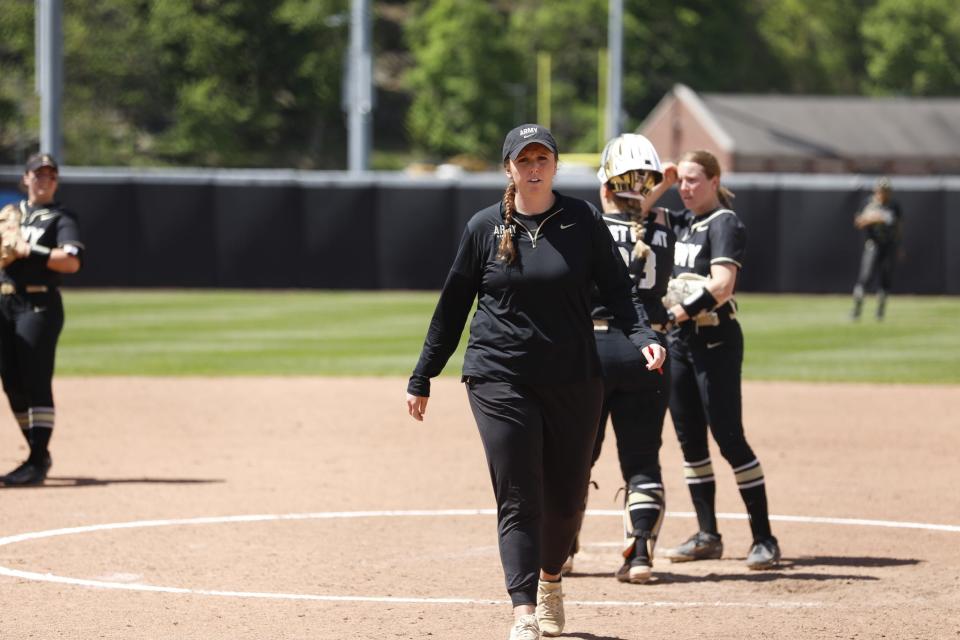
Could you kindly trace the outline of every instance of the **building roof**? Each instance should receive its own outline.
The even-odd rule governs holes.
[[[719,144],[738,155],[816,157],[960,157],[960,98],[929,98],[728,94],[711,93],[697,94],[683,85],[677,85],[672,94],[684,103],[712,133]]]

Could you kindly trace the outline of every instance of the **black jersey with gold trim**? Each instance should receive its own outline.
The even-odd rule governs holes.
[[[674,276],[684,273],[693,273],[709,277],[712,264],[733,264],[738,270],[742,268],[746,247],[746,233],[744,225],[735,212],[729,209],[721,208],[697,216],[691,211],[669,212],[670,223],[677,237],[673,271]]]
[[[643,302],[645,309],[651,322],[656,324],[666,322],[666,313],[661,301],[667,290],[667,285],[672,273],[676,236],[672,228],[657,223],[655,215],[648,216],[643,225],[643,241],[652,249],[645,258],[637,258],[633,254],[637,239],[634,225],[628,213],[604,213],[603,218],[613,238],[615,247],[626,265],[634,283],[636,292]],[[595,298],[593,318],[610,319],[613,315]]]
[[[82,260],[84,246],[80,239],[79,228],[76,215],[55,203],[37,207],[30,206],[25,200],[19,203],[21,214],[21,233],[26,242],[33,246],[42,246],[50,249],[60,248]],[[0,272],[0,281],[13,283],[17,286],[40,285],[55,287],[61,283],[61,274],[47,268],[42,262],[29,259],[20,259],[13,262]]]

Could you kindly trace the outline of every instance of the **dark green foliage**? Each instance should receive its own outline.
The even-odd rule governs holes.
[[[414,64],[407,75],[407,85],[413,97],[408,117],[411,138],[418,148],[440,156],[465,154],[485,159],[496,158],[505,133],[515,124],[511,120],[511,103],[509,84],[526,80],[522,64],[510,49],[505,17],[486,1],[472,0],[431,0],[419,3],[413,19],[408,23],[407,35]]]
[[[65,91],[63,104],[64,158],[69,164],[327,168],[344,168],[346,133],[340,92],[349,33],[349,0],[64,0]],[[607,46],[607,0],[373,0],[376,98],[374,150],[406,158],[411,150],[434,161],[464,154],[492,166],[504,133],[510,126],[537,118],[537,54],[552,56],[551,125],[566,152],[595,151],[602,145],[598,53]],[[681,81],[699,92],[797,93],[948,96],[960,94],[960,14],[954,0],[691,0],[669,3],[655,0],[624,0],[624,105],[628,127],[635,127],[672,86]],[[34,0],[5,0],[0,15],[0,165],[18,162],[38,144],[39,102],[34,89]]]
[[[954,0],[880,0],[865,15],[861,26],[868,56],[869,91],[880,94],[921,95],[931,96],[944,95],[956,95],[960,89],[960,9]]]

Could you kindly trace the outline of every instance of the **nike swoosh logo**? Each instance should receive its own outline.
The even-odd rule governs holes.
[[[535,133],[531,133],[523,136],[523,139],[527,139],[535,135]]]
[[[721,342],[707,343],[706,345],[707,349],[712,349],[717,347],[723,344],[722,340]]]
[[[560,229],[562,230],[575,226],[576,223],[571,223],[566,225],[562,224],[560,225]]]

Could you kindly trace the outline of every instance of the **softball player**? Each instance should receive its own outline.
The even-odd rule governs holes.
[[[873,194],[854,220],[854,225],[866,233],[858,278],[853,293],[854,306],[851,315],[853,321],[860,318],[866,286],[874,279],[878,279],[876,318],[881,321],[884,317],[886,300],[892,284],[893,273],[898,251],[902,213],[898,202],[891,199],[891,186],[888,179],[882,177],[877,183]]]
[[[593,456],[593,464],[599,458],[608,417],[612,420],[621,471],[625,484],[623,565],[616,573],[617,580],[642,584],[651,578],[653,551],[664,513],[665,504],[659,457],[663,425],[669,394],[669,375],[647,370],[636,349],[623,332],[611,324],[612,317],[601,301],[596,299],[593,312],[595,336],[604,378],[604,399]],[[662,167],[655,149],[646,137],[634,134],[624,134],[608,142],[602,153],[598,177],[601,183],[600,195],[605,221],[620,255],[628,267],[634,286],[661,344],[666,347],[666,311],[661,300],[666,291],[674,260],[675,233],[668,225],[664,208],[650,211],[658,198],[676,182],[676,167],[671,164]],[[572,570],[572,553],[563,569]]]
[[[776,567],[782,554],[770,528],[764,476],[760,463],[746,440],[742,423],[741,374],[744,338],[736,316],[734,295],[738,273],[742,265],[746,241],[744,225],[730,207],[732,193],[720,185],[720,167],[715,157],[705,150],[685,153],[678,166],[680,196],[686,209],[669,215],[677,237],[673,275],[692,273],[707,277],[706,286],[667,310],[669,320],[680,325],[670,336],[672,386],[669,407],[684,458],[686,480],[697,515],[699,531],[666,555],[675,562],[721,557],[723,547],[715,516],[715,479],[707,439],[708,426],[723,456],[733,468],[739,490],[748,512],[753,539],[746,561],[751,570]]]
[[[438,375],[455,349],[475,298],[479,301],[471,323],[462,376],[484,447],[497,504],[500,556],[516,620],[509,636],[513,640],[532,640],[561,634],[564,623],[560,571],[575,536],[589,478],[590,460],[602,404],[602,386],[591,318],[591,299],[594,283],[615,324],[622,327],[637,350],[641,348],[650,370],[660,367],[666,354],[649,326],[642,304],[632,295],[631,282],[599,212],[592,205],[551,190],[557,167],[557,146],[549,130],[536,124],[518,126],[506,136],[502,155],[509,182],[502,201],[476,213],[468,223],[432,319],[422,352],[407,388],[407,410],[414,419],[421,421],[428,402],[430,378]]]
[[[62,274],[75,273],[80,269],[83,249],[75,216],[54,200],[58,182],[58,165],[50,154],[38,154],[28,158],[22,182],[29,196],[18,204],[21,214],[21,238],[14,249],[17,259],[0,271],[0,377],[11,408],[30,449],[29,458],[1,479],[8,486],[40,484],[44,481],[52,463],[48,448],[54,425],[55,413],[52,386],[56,345],[65,320],[62,301],[58,288]]]

